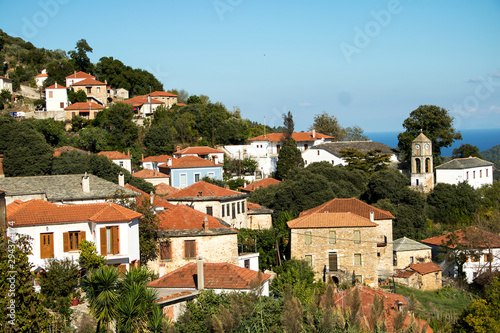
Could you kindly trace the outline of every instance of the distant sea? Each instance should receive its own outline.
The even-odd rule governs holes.
[[[497,145],[500,145],[500,128],[495,129],[467,129],[459,130],[464,140],[457,141],[450,147],[442,148],[441,153],[442,156],[451,156],[453,149],[460,147],[463,144],[467,143],[478,147],[480,152],[487,150]],[[383,143],[392,148],[397,148],[398,143],[398,139],[397,137],[400,132],[365,132],[364,134],[372,141]]]

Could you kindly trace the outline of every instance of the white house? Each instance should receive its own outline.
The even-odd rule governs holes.
[[[227,145],[223,147],[224,152],[230,157],[237,160],[242,160],[248,157],[255,159],[258,163],[257,171],[261,173],[261,177],[264,178],[269,177],[276,169],[277,155],[270,155],[267,149],[260,148],[260,144],[258,145],[253,145]],[[256,179],[248,179],[252,181]]]
[[[474,188],[477,189],[484,185],[493,184],[493,169],[494,163],[475,157],[469,157],[467,158],[457,158],[436,167],[436,182],[438,183],[457,184],[462,182],[466,182]]]
[[[143,118],[150,117],[154,112],[160,105],[165,104],[161,101],[156,99],[149,96],[143,95],[145,96],[138,96],[128,99],[123,102],[132,106],[134,110],[134,114]]]
[[[380,150],[381,154],[386,154],[390,155],[390,163],[397,163],[398,159],[396,151],[385,144],[371,141],[341,141],[337,142],[332,142],[319,144],[314,146],[309,149],[302,152],[302,157],[306,166],[312,163],[325,161],[334,165],[348,165],[341,156],[340,152],[351,148],[359,151],[365,154],[374,150]]]
[[[13,93],[12,83],[12,79],[9,78],[7,73],[6,76],[0,76],[0,91],[2,90],[6,90],[10,92],[11,93]]]
[[[49,258],[61,259],[68,258],[74,260],[78,260],[80,254],[79,243],[85,239],[95,243],[98,253],[106,257],[107,265],[114,265],[123,270],[128,270],[131,265],[137,265],[140,259],[139,242],[139,218],[143,215],[113,203],[103,203],[72,205],[60,205],[36,199],[24,202],[16,201],[7,206],[7,219],[11,238],[16,235],[27,235],[33,238],[32,249],[28,257],[31,263],[36,267],[45,268]]]
[[[218,145],[215,149],[210,147],[205,146],[189,147],[180,150],[178,145],[176,153],[175,151],[173,155],[176,158],[180,158],[186,156],[194,156],[213,161],[215,164],[224,163],[224,151],[218,149]]]
[[[142,158],[139,162],[143,169],[145,169],[159,171],[158,165],[166,163],[170,160],[170,162],[173,158],[172,156],[168,155],[149,156],[145,158],[144,159],[144,155],[142,155]]]
[[[266,153],[270,155],[278,154],[281,147],[281,141],[283,138],[283,133],[271,133],[259,136],[249,139],[250,145],[256,149],[259,155],[266,154]],[[319,133],[316,133],[314,129],[312,132],[294,132],[291,137],[296,141],[297,147],[301,152],[305,151],[309,148],[316,145],[327,142],[331,142],[334,138],[334,137]]]
[[[82,81],[86,79],[95,79],[95,77],[91,75],[81,71],[77,72],[75,71],[74,73],[66,77],[66,86],[69,87],[70,87],[74,84]]]
[[[432,249],[433,260],[438,262],[443,271],[443,276],[457,277],[459,268],[456,263],[455,257],[464,262],[463,263],[462,269],[468,283],[472,283],[475,278],[483,273],[500,270],[500,236],[496,234],[474,227],[467,227],[466,229],[462,229],[439,236],[429,238],[421,241],[423,243],[429,245]],[[449,251],[447,255],[440,257],[439,248]]]
[[[35,80],[37,87],[41,88],[42,86],[43,88],[43,84],[48,77],[48,75],[46,71],[46,69],[43,69],[40,74],[39,74],[35,76]]]
[[[56,81],[55,84],[46,88],[45,87],[46,105],[46,111],[63,111],[69,104],[67,93],[67,88],[58,84]]]
[[[98,154],[106,157],[112,161],[114,163],[118,165],[131,173],[132,163],[132,159],[129,152],[126,154],[116,151],[102,151],[98,153]]]

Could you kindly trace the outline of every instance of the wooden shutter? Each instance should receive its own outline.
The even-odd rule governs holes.
[[[69,252],[70,250],[70,245],[69,232],[64,232],[63,235],[63,251],[65,252]]]
[[[107,255],[107,242],[106,227],[104,227],[100,229],[100,242],[101,252],[100,254],[104,256]]]
[[[111,230],[112,248],[112,254],[118,254],[119,252],[119,226],[113,226],[112,228],[111,226]]]
[[[78,249],[80,249],[80,245],[81,241],[86,239],[86,231],[81,231],[79,232],[78,245]]]
[[[171,260],[172,258],[172,254],[171,243],[169,242],[160,242],[160,259],[165,260]]]
[[[336,242],[336,231],[330,231],[329,234],[329,243],[331,244],[335,244]]]
[[[184,243],[185,254],[185,258],[189,258],[190,251],[189,253],[189,251],[190,241],[185,240]]]
[[[355,230],[354,233],[354,243],[358,244],[361,243],[361,237],[360,232],[359,230]]]
[[[337,253],[330,253],[329,256],[329,271],[337,271],[338,268]]]
[[[306,245],[310,245],[312,242],[312,236],[311,232],[305,232],[305,243]]]
[[[186,240],[185,242],[184,240],[185,250],[185,258],[195,258],[196,256],[196,241],[194,240]]]

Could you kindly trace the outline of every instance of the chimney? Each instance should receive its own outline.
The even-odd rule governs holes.
[[[372,222],[376,221],[374,219],[374,212],[372,211],[370,211],[370,221]]]
[[[314,128],[312,131],[312,137],[315,138],[316,138],[316,133]]]
[[[209,228],[208,225],[208,218],[206,215],[203,220],[203,227],[205,232],[207,232]]]
[[[231,188],[229,187],[231,186],[227,185],[226,184],[225,189],[229,190]]]
[[[106,85],[107,85],[107,81],[106,78],[104,82],[105,84]]]
[[[128,149],[127,152],[127,156],[130,157],[130,149]]]
[[[247,182],[245,180],[244,182],[244,188],[248,187],[247,186]]]
[[[167,166],[172,166],[172,160],[170,157],[167,161]]]
[[[57,80],[55,83],[55,88],[59,87],[57,85]]]
[[[214,155],[213,160],[215,164],[218,164],[218,156],[216,155]]]
[[[84,176],[82,178],[82,189],[84,193],[90,193],[90,188],[89,175],[88,177],[87,172],[85,172]]]
[[[197,260],[197,289],[199,290],[203,290],[204,288],[204,262],[202,257],[200,255]]]
[[[4,191],[0,191],[0,228],[2,228],[4,232],[3,235],[6,236],[7,225],[6,210],[6,204],[5,193]]]
[[[141,161],[144,160],[144,156],[145,155],[141,154]]]
[[[165,265],[164,263],[160,263],[159,266],[159,277],[163,277],[161,276],[165,275]]]
[[[216,150],[219,150],[220,149],[219,145],[216,145]]]
[[[124,175],[121,171],[118,175],[118,185],[122,187],[124,187],[125,183],[124,182]]]
[[[176,151],[180,151],[180,145],[177,145],[176,147]]]
[[[152,190],[150,193],[150,204],[153,205],[154,205],[154,194]]]

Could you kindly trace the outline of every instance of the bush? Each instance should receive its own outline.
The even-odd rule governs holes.
[[[67,297],[71,295],[75,292],[79,285],[78,272],[78,265],[68,258],[62,260],[54,259],[50,259],[47,268],[47,272],[41,276],[40,280],[41,292],[43,295],[51,297]]]

